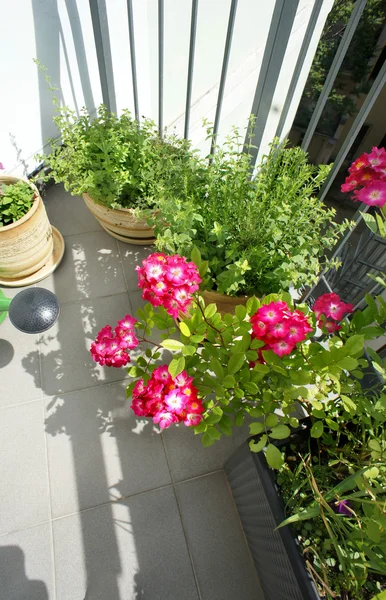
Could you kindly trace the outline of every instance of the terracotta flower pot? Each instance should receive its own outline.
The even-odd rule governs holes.
[[[222,315],[227,313],[234,314],[237,305],[246,305],[248,298],[248,296],[233,297],[210,290],[211,291],[205,291],[201,294],[204,299],[206,305],[213,303],[217,304],[217,309]]]
[[[155,243],[154,229],[148,226],[145,219],[136,217],[134,210],[130,209],[111,209],[97,203],[86,193],[83,193],[83,198],[88,208],[96,218],[104,229],[112,236],[124,242],[137,245],[146,245]]]
[[[49,260],[53,252],[53,238],[52,229],[44,205],[37,189],[31,182],[26,181],[35,193],[35,199],[31,208],[22,218],[15,222],[0,228],[0,279],[17,280],[39,271]],[[0,184],[14,184],[22,179],[9,176],[0,176]]]

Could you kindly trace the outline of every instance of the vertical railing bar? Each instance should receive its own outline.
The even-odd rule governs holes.
[[[232,0],[230,9],[227,32],[222,66],[218,96],[213,130],[213,134],[210,152],[211,156],[214,153],[219,126],[225,88],[230,53],[234,27],[237,6],[238,0]]]
[[[322,188],[319,196],[321,201],[323,200],[331,186],[341,166],[357,136],[369,113],[383,88],[383,87],[386,82],[386,61],[383,65],[355,119],[334,162],[331,170]]]
[[[189,56],[188,71],[187,86],[186,101],[185,116],[184,135],[185,139],[188,139],[190,119],[190,111],[192,91],[193,76],[194,62],[195,48],[196,38],[197,20],[198,4],[198,0],[192,0],[191,24],[190,35]]]
[[[368,0],[357,0],[355,4],[333,61],[328,74],[324,85],[312,115],[301,145],[301,147],[305,152],[308,148],[315,131],[321,115],[330,94],[332,87],[356,29],[363,11]]]
[[[90,11],[92,20],[93,31],[97,57],[103,103],[105,104],[109,111],[111,111],[111,106],[109,94],[106,65],[105,60],[101,27],[98,3],[98,0],[89,0]]]
[[[164,76],[164,0],[158,0],[158,66],[159,70],[158,103],[158,112],[159,130],[159,134],[162,139],[163,135],[163,98]]]
[[[249,121],[244,144],[244,152],[250,154],[251,177],[253,175],[266,123],[269,118],[269,114],[288,44],[299,4],[299,0],[276,0],[263,57],[251,110],[251,114],[256,118]]]
[[[139,115],[138,92],[137,80],[136,61],[135,44],[134,29],[133,8],[132,4],[132,0],[127,0],[128,21],[130,44],[131,65],[132,75],[132,80],[134,101],[135,117],[138,123],[139,121]]]
[[[316,0],[311,13],[297,61],[294,70],[290,85],[288,91],[287,96],[282,109],[276,132],[275,137],[281,138],[283,130],[293,98],[293,97],[298,85],[299,78],[303,68],[304,62],[307,56],[310,44],[312,40],[323,3],[323,0]]]

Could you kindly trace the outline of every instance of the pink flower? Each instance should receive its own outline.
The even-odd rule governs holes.
[[[291,353],[295,346],[295,344],[292,344],[283,339],[273,344],[272,343],[271,349],[280,357]]]
[[[272,325],[279,322],[283,316],[283,308],[279,302],[272,302],[259,308],[255,315],[251,318],[251,322],[257,315],[257,319],[262,321],[268,325]]]
[[[159,424],[161,429],[163,429],[167,428],[173,423],[179,422],[176,416],[176,415],[172,413],[165,410],[158,412],[153,418],[153,422],[156,424]]]
[[[202,415],[197,413],[190,413],[188,414],[187,414],[184,420],[184,424],[187,426],[194,426],[198,425],[201,421],[202,419]]]
[[[0,161],[0,170],[4,170],[4,167],[2,163]]]
[[[286,336],[285,335],[285,340],[290,344],[295,344],[304,340],[305,329],[303,324],[293,319],[292,319],[288,327],[288,332]],[[313,328],[308,328],[311,330]]]
[[[201,400],[197,399],[193,399],[192,401],[190,398],[186,404],[186,411],[189,413],[200,414],[204,412],[204,407]]]
[[[283,320],[276,323],[274,324],[269,327],[269,333],[275,338],[281,338],[285,337],[288,333],[289,329],[289,323]]]
[[[342,319],[344,315],[348,312],[353,312],[354,307],[352,304],[344,303],[337,294],[333,293],[326,293],[319,297],[316,301],[313,307],[313,310],[318,319],[323,313],[327,317],[337,321]]]
[[[354,161],[348,170],[351,174],[353,173],[357,174],[356,173],[362,169],[370,165],[368,158],[368,154],[367,156],[365,152],[364,154]]]
[[[123,319],[119,320],[118,321],[116,325],[122,329],[133,330],[136,320],[130,315],[126,315]]]
[[[336,323],[335,321],[328,319],[319,319],[318,321],[318,325],[321,329],[325,328],[329,333],[333,333],[340,330],[341,326]]]
[[[158,367],[153,371],[152,377],[158,381],[162,382],[166,385],[170,383],[171,383],[172,379],[171,375],[169,373],[167,364],[162,366]]]
[[[193,380],[193,377],[190,377],[186,371],[182,371],[180,374],[175,377],[174,382],[178,387],[182,387],[191,384]]]
[[[136,267],[138,275],[138,285],[143,291],[142,297],[147,300],[154,306],[163,306],[169,314],[175,318],[182,312],[185,313],[192,300],[192,295],[198,288],[201,281],[197,267],[192,262],[188,262],[185,257],[177,255],[168,256],[161,253],[154,253],[144,260],[141,267]]]
[[[360,190],[356,195],[356,199],[361,201],[368,205],[372,206],[376,206],[383,207],[386,203],[386,182],[382,181],[373,181],[365,187]]]
[[[132,400],[131,407],[135,414],[135,415],[140,416],[145,416],[147,412],[145,408],[145,404],[143,399],[137,398]]]
[[[345,183],[341,185],[341,191],[344,193],[350,192],[354,190],[359,184],[359,177],[351,175],[345,179]]]
[[[381,148],[373,147],[371,153],[365,153],[366,156],[370,165],[375,169],[385,167],[386,165],[386,152],[384,148]]]
[[[184,410],[186,402],[186,396],[178,389],[174,389],[165,396],[165,402],[167,409],[172,411],[177,414],[180,414]]]

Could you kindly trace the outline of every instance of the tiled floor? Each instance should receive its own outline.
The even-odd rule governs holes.
[[[61,315],[57,325],[40,337],[19,333],[6,319],[0,330],[0,600],[259,600],[263,597],[222,467],[224,461],[244,438],[245,430],[204,450],[199,438],[186,428],[172,428],[161,434],[152,424],[134,416],[125,397],[126,371],[99,367],[92,362],[88,350],[91,342],[101,327],[136,309],[141,303],[133,267],[146,256],[147,249],[119,243],[104,232],[80,199],[70,197],[59,186],[49,191],[46,202],[50,220],[65,236],[67,254],[54,275],[37,285],[54,290],[61,304]],[[7,289],[6,294],[12,297],[18,290]]]

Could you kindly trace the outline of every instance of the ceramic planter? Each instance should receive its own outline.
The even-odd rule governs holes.
[[[133,209],[111,209],[97,203],[86,193],[83,193],[83,198],[88,208],[96,218],[104,229],[112,236],[124,242],[137,245],[148,245],[155,243],[154,229],[148,226],[145,219],[138,218]]]
[[[63,242],[63,239],[57,230],[53,231],[47,216],[46,210],[37,188],[31,182],[26,181],[35,193],[35,198],[31,208],[20,220],[0,228],[0,284],[11,287],[18,285],[24,285],[36,282],[43,278],[53,271],[63,256],[64,244],[62,243],[62,249],[60,259],[48,270],[42,271],[52,260],[54,248],[54,237],[53,233],[60,237],[60,241]],[[22,179],[9,176],[0,176],[0,184],[14,184]]]
[[[215,291],[210,290],[202,292],[202,296],[204,299],[206,305],[213,303],[215,303],[219,312],[223,315],[227,313],[234,314],[236,306],[241,305],[246,305],[248,298],[247,296],[234,297],[219,293]]]
[[[275,475],[268,466],[262,452],[256,453],[250,452],[248,441],[240,447],[226,463],[225,469],[253,559],[264,593],[265,600],[321,600],[317,590],[307,570],[296,540],[288,526],[275,531],[276,527],[285,519],[284,508],[275,480]]]

